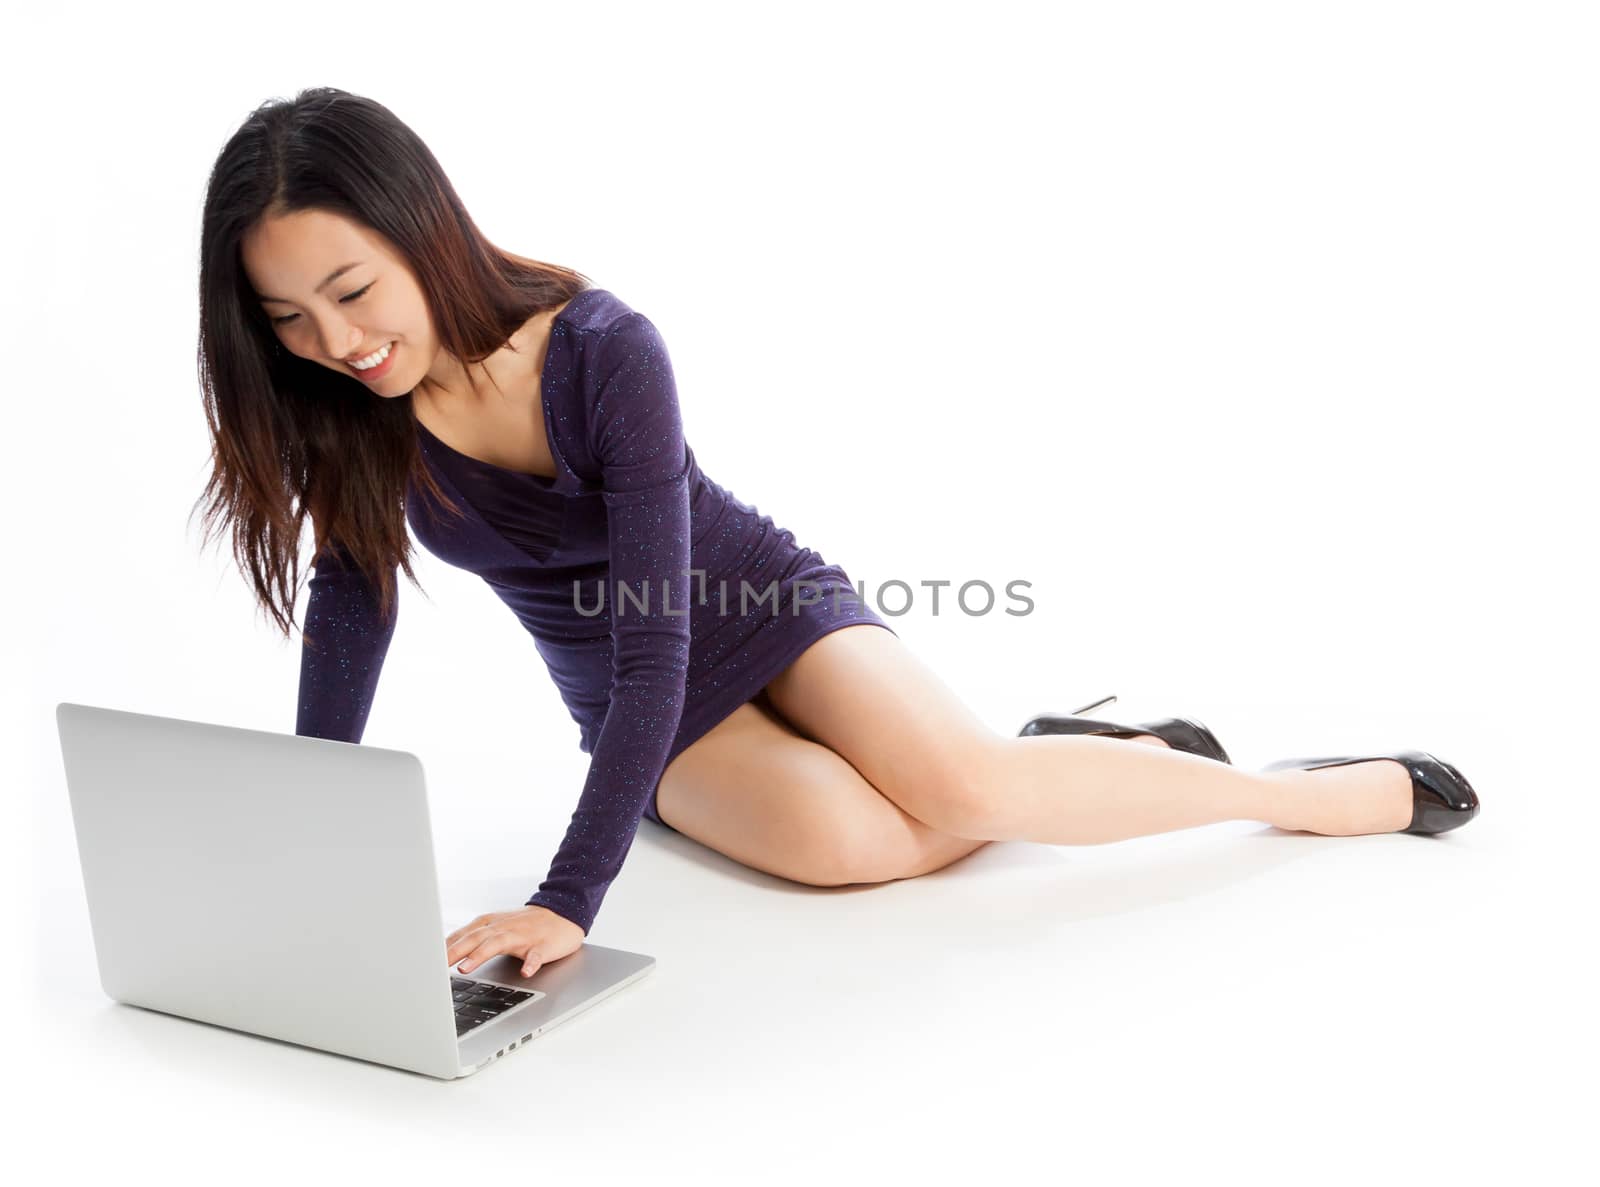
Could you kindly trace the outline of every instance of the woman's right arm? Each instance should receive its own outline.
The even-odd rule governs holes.
[[[343,548],[335,544],[332,553],[324,552],[315,563],[303,625],[296,734],[353,743],[361,741],[382,667],[395,629],[398,606],[398,589],[388,620],[380,618],[376,592]]]

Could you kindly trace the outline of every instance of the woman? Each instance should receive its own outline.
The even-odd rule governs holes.
[[[231,523],[236,554],[270,616],[290,632],[303,522],[312,520],[315,562],[304,626],[297,733],[358,743],[396,620],[398,568],[413,581],[407,525],[440,558],[481,575],[531,632],[593,758],[568,830],[544,883],[521,908],[479,916],[447,937],[447,961],[465,973],[498,954],[520,958],[525,976],[579,948],[644,814],[754,868],[817,886],[887,881],[938,870],[996,838],[1091,844],[1242,817],[1330,835],[1453,829],[1477,813],[1477,796],[1454,768],[1416,750],[1363,758],[1289,760],[1253,774],[1236,770],[1205,727],[1177,718],[1128,727],[1074,715],[1036,718],[1014,739],[994,734],[856,597],[849,576],[704,475],[686,441],[667,349],[650,320],[577,272],[504,253],[480,235],[428,148],[381,104],[326,87],[257,109],[223,148],[210,179],[204,212],[201,281],[202,381],[215,451],[206,520]]]

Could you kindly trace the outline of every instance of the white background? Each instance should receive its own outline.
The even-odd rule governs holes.
[[[209,9],[51,7],[10,26],[5,88],[6,644],[14,1022],[28,1038],[9,1066],[18,1135],[85,1174],[148,1168],[179,1179],[511,1174],[515,1181],[893,1181],[951,1176],[1210,1177],[1246,1181],[1576,1173],[1593,1065],[1593,547],[1597,236],[1595,29],[1585,4],[1375,3],[353,5],[320,1]],[[60,699],[292,733],[299,646],[269,632],[222,548],[202,549],[195,507],[209,464],[195,365],[198,221],[206,174],[220,145],[257,103],[330,84],[383,101],[430,144],[485,234],[506,249],[575,267],[654,320],[670,346],[689,439],[706,473],[861,580],[1030,580],[1033,614],[969,617],[923,594],[895,628],[997,730],[1117,692],[1116,717],[1199,716],[1247,767],[1285,756],[1425,747],[1464,769],[1484,801],[1480,819],[1448,837],[1317,838],[1240,821],[1096,848],[997,843],[940,874],[879,887],[819,891],[759,874],[646,821],[590,938],[657,957],[652,976],[474,1078],[452,1085],[113,1004],[100,993],[53,718]],[[481,581],[418,553],[425,597],[409,586],[365,742],[417,752],[427,767],[448,926],[521,903],[545,875],[588,763],[531,640]]]

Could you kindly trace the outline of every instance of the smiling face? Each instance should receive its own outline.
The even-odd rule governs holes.
[[[424,381],[440,356],[440,347],[424,296],[410,267],[381,234],[335,213],[312,209],[260,219],[241,240],[241,261],[250,283],[285,350],[364,383],[375,395],[401,397]],[[386,346],[389,352],[374,366],[358,368],[355,363],[369,364]]]

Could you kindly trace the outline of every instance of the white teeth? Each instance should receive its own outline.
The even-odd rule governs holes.
[[[381,363],[388,357],[392,344],[390,344],[363,359],[350,364],[356,369],[361,370],[369,369]]]

